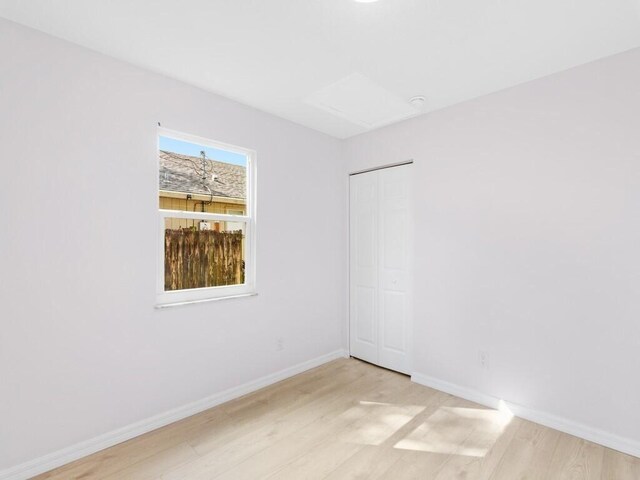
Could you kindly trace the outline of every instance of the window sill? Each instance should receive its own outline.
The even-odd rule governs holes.
[[[158,304],[154,307],[157,309],[162,309],[195,304],[220,301],[234,299],[256,296],[259,294],[256,292],[249,292],[251,293],[246,293],[231,295],[209,298],[186,301],[182,301],[178,302]]]

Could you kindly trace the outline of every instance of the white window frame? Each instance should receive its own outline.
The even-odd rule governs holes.
[[[164,307],[247,296],[256,294],[256,161],[256,151],[223,143],[196,136],[158,127],[157,131],[158,145],[156,150],[157,164],[156,172],[159,172],[159,140],[161,136],[244,155],[247,159],[246,172],[246,198],[245,215],[237,215],[160,209],[158,204],[157,307]],[[240,285],[234,285],[170,291],[164,291],[165,273],[165,218],[176,218],[225,222],[241,222],[246,224],[244,241],[245,249],[245,283]],[[156,174],[157,198],[159,199],[160,192],[159,183]]]

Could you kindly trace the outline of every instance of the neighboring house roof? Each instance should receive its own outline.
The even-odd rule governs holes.
[[[202,178],[202,158],[184,155],[166,151],[160,151],[159,156],[160,163],[159,174],[159,184],[160,190],[186,193],[218,196],[244,199],[246,195],[246,167],[208,159],[207,158],[206,169],[206,183],[210,191],[204,186]]]

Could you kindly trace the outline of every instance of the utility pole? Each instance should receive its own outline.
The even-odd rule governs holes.
[[[206,166],[206,154],[204,150],[200,152],[201,158],[201,166],[202,176],[201,178],[204,186],[206,186],[207,179],[206,174],[207,169]]]
[[[203,185],[206,189],[209,189],[207,183],[207,177],[206,158],[206,154],[204,150],[200,151],[201,157],[201,167],[202,175],[201,177]],[[205,204],[204,202],[205,201],[201,202],[201,211],[205,213]]]

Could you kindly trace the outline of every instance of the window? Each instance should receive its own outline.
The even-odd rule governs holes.
[[[226,222],[226,229],[231,231],[241,229],[242,225],[241,223],[233,222]],[[227,214],[232,215],[240,216],[244,215],[244,210],[235,208],[236,209],[231,209],[227,208],[226,211]]]
[[[159,196],[158,223],[159,241],[157,295],[158,305],[162,306],[255,293],[255,152],[160,128],[158,136]]]

